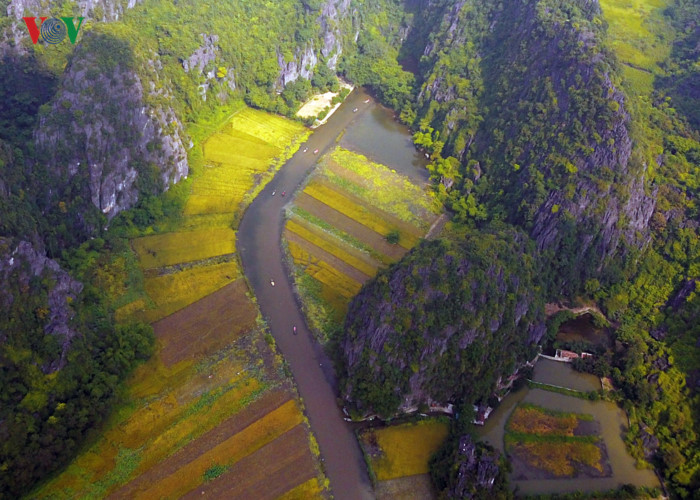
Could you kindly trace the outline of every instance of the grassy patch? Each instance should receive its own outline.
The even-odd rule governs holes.
[[[428,461],[441,445],[448,435],[449,427],[447,423],[433,420],[427,420],[416,423],[405,424],[378,429],[371,429],[364,432],[360,435],[361,442],[371,468],[377,480],[381,481],[420,474],[428,473]]]

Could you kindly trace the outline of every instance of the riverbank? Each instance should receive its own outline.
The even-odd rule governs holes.
[[[295,115],[301,118],[305,118],[318,117],[324,110],[328,108],[328,112],[321,120],[316,119],[310,128],[314,129],[326,123],[330,118],[339,108],[344,101],[344,99],[334,104],[333,100],[345,90],[348,95],[354,90],[355,86],[340,79],[340,90],[337,92],[328,92],[312,96],[308,101],[303,104]]]

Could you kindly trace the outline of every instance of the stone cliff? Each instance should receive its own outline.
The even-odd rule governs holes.
[[[360,292],[350,306],[341,345],[344,363],[344,397],[365,414],[375,412],[384,416],[434,403],[469,403],[485,400],[492,394],[499,376],[508,377],[533,354],[544,333],[544,311],[533,260],[526,256],[526,236],[517,233],[493,234],[471,235],[458,244],[438,241],[426,243],[415,249],[397,265],[381,273]]]
[[[74,313],[71,304],[79,295],[83,287],[81,283],[71,278],[67,272],[63,270],[55,260],[47,258],[43,250],[39,250],[31,243],[24,241],[15,244],[9,238],[0,238],[0,282],[9,284],[0,291],[0,308],[6,315],[15,303],[22,302],[22,295],[34,287],[33,280],[42,280],[49,283],[45,306],[34,312],[44,322],[44,334],[57,337],[60,348],[58,355],[40,368],[46,374],[60,370],[66,363],[71,341],[78,333],[70,326]],[[3,336],[11,332],[0,332],[0,345],[6,340]]]
[[[142,192],[155,195],[187,176],[188,166],[181,123],[171,108],[165,105],[170,98],[167,86],[158,81],[159,62],[156,56],[144,64],[150,78],[144,79],[136,68],[135,57],[126,43],[104,35],[91,32],[86,35],[72,57],[50,106],[43,114],[34,135],[37,153],[53,182],[48,194],[48,205],[74,202],[77,196],[97,207],[109,220],[124,209],[134,206]],[[71,180],[81,181],[79,185],[70,190]]]

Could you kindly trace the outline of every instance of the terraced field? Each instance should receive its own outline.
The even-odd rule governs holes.
[[[325,342],[342,322],[351,298],[358,293],[363,283],[375,275],[378,270],[396,261],[419,242],[442,212],[439,203],[421,187],[387,167],[370,161],[362,155],[341,148],[337,148],[321,159],[316,172],[297,196],[289,209],[284,234],[289,256],[296,270],[296,281],[305,305],[308,319]]]
[[[295,389],[286,376],[272,341],[258,321],[259,313],[237,263],[235,228],[239,213],[309,133],[298,124],[256,110],[242,109],[203,144],[204,162],[191,176],[191,190],[180,224],[171,232],[145,236],[131,241],[144,275],[144,293],[117,311],[121,320],[137,317],[152,322],[157,340],[157,355],[136,370],[127,386],[124,401],[108,423],[104,432],[63,472],[32,495],[37,498],[176,498],[208,495],[220,498],[323,498],[326,485],[317,460],[318,449],[305,418]]]

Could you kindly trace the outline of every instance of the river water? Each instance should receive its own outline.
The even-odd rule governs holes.
[[[322,127],[317,128],[300,150],[286,163],[246,210],[237,232],[237,247],[246,277],[253,289],[261,311],[280,350],[289,366],[304,404],[311,428],[318,442],[326,474],[335,498],[357,500],[374,497],[363,457],[353,431],[353,426],[345,421],[336,401],[338,394],[337,381],[330,361],[306,327],[280,245],[284,221],[284,208],[323,154],[336,146],[338,137],[342,136],[341,145],[383,163],[417,180],[426,181],[425,161],[412,145],[408,129],[394,122],[390,111],[376,104],[360,89],[356,89]],[[288,192],[286,197],[271,194]],[[298,335],[292,334],[296,326]]]
[[[340,142],[341,147],[363,154],[371,160],[385,165],[405,175],[415,182],[421,184],[427,182],[429,175],[426,167],[427,161],[424,155],[417,151],[413,143],[411,134],[408,128],[396,121],[394,111],[379,105],[373,104],[367,111],[356,118],[346,129]]]
[[[543,479],[519,481],[511,480],[512,484],[523,494],[560,493],[578,491],[598,491],[612,489],[627,483],[643,486],[660,486],[653,470],[639,470],[635,468],[635,461],[627,451],[623,441],[623,435],[627,427],[627,419],[624,412],[613,403],[604,401],[590,401],[539,389],[529,389],[525,387],[508,395],[491,415],[484,426],[476,431],[481,439],[487,442],[503,453],[505,428],[509,416],[516,406],[522,401],[550,409],[568,412],[591,414],[600,425],[602,438],[605,444],[613,475],[608,478]],[[566,387],[582,391],[598,390],[601,384],[595,376],[576,372],[567,364],[540,358],[536,365],[533,377],[534,381]]]

